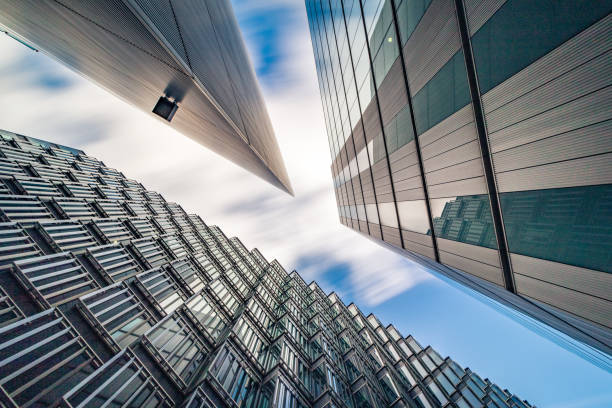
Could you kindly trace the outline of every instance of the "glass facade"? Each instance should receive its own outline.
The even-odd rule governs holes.
[[[0,196],[0,230],[4,235],[0,281],[0,361],[0,406],[132,407],[255,407],[259,408],[358,407],[451,407],[461,397],[466,407],[530,407],[527,402],[458,366],[451,358],[443,359],[430,347],[422,348],[411,336],[405,337],[392,326],[383,327],[374,315],[364,316],[354,304],[347,306],[334,294],[325,294],[316,283],[306,284],[297,272],[288,273],[277,261],[269,262],[257,249],[249,250],[236,238],[228,239],[218,227],[206,225],[197,215],[188,214],[178,205],[80,151],[1,130],[0,152],[5,155],[0,180],[5,189]],[[98,186],[109,186],[117,199],[101,194],[79,203],[83,210],[64,212],[56,203],[73,197],[63,184],[75,179],[75,172],[91,174],[89,188],[99,193]],[[15,174],[32,172],[33,181],[52,184],[63,196],[35,195],[19,190]],[[57,179],[33,174],[35,164],[55,160]],[[101,220],[113,222],[111,229],[96,229]],[[121,210],[109,217],[109,199]],[[149,221],[151,229],[136,228],[136,221]]]
[[[305,0],[332,162],[331,169],[341,224],[405,251],[408,257],[435,261],[441,272],[453,278],[458,269],[461,281],[478,290],[491,283],[499,287],[496,300],[505,299],[507,291],[542,306],[543,315],[510,303],[539,320],[560,319],[554,327],[610,354],[612,303],[610,192],[612,181],[612,125],[611,2],[498,0],[485,3],[480,0]],[[581,323],[577,333],[573,329],[575,319]]]

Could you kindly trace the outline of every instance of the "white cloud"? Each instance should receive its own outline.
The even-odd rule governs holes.
[[[230,236],[238,236],[249,248],[258,247],[270,260],[275,257],[290,271],[301,261],[300,273],[308,280],[323,278],[328,269],[340,264],[348,265],[343,282],[350,284],[339,290],[360,304],[377,305],[431,276],[420,267],[344,227],[339,223],[330,172],[330,159],[318,90],[316,75],[303,8],[300,4],[302,27],[296,27],[283,43],[287,54],[282,67],[298,79],[290,88],[270,90],[265,96],[272,121],[297,197],[292,198],[170,128],[161,121],[145,114],[77,75],[43,54],[33,52],[7,37],[0,37],[0,90],[0,106],[4,106],[1,128],[79,148],[124,172],[126,176],[140,181],[149,189],[159,191],[167,200],[179,202],[188,212],[198,213],[208,224],[217,224]],[[56,88],[40,85],[39,77],[43,74],[66,80],[68,85]]]

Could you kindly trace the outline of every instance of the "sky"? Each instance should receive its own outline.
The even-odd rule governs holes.
[[[179,202],[187,212],[199,214],[209,225],[219,225],[228,236],[238,236],[248,248],[258,247],[269,260],[278,259],[288,271],[297,269],[307,282],[315,280],[327,291],[335,290],[347,303],[355,302],[365,314],[375,313],[384,324],[392,323],[405,335],[411,334],[424,346],[429,344],[445,356],[449,355],[456,361],[540,407],[612,407],[612,374],[604,371],[531,331],[503,313],[419,266],[341,225],[338,218],[330,171],[330,158],[304,5],[301,0],[233,0],[235,10],[261,85],[274,128],[295,192],[295,199],[178,133],[161,121],[145,114],[69,70],[45,54],[34,52],[5,35],[0,36],[0,128],[78,148],[120,170],[128,177],[141,181],[148,189],[160,192],[167,200]]]

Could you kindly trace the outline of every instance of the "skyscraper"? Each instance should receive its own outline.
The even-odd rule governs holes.
[[[331,168],[341,223],[455,280],[535,318],[599,350],[612,355],[612,102],[612,21],[610,1],[436,0],[305,0],[332,159]]]
[[[34,48],[45,52],[85,77],[146,112],[161,116],[175,129],[283,190],[292,193],[291,186],[264,102],[229,0],[200,1],[196,0],[167,1],[132,0],[92,1],[68,0],[0,0],[0,28]]]
[[[345,305],[335,293],[325,294],[316,283],[306,284],[295,270],[288,274],[276,260],[270,262],[256,249],[249,251],[237,237],[228,239],[218,227],[206,225],[199,216],[186,213],[182,208],[82,151],[0,130],[0,234],[2,241],[0,256],[0,405],[8,407],[48,407],[57,402],[64,407],[259,407],[379,407],[531,407],[529,403],[454,362],[389,325],[384,327],[374,315],[364,316],[355,304]]]

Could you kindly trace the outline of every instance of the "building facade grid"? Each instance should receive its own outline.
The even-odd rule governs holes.
[[[355,304],[345,305],[335,293],[327,294],[314,282],[307,284],[296,271],[287,273],[277,260],[269,262],[258,249],[248,250],[238,238],[227,238],[223,231],[171,202],[81,151],[0,130],[1,177],[0,212],[1,251],[0,264],[0,405],[8,407],[89,407],[112,406],[137,407],[386,407],[531,407],[529,403],[429,348],[423,347],[411,336],[404,337],[393,325],[383,326],[374,315],[365,316]],[[75,190],[67,187],[79,179],[89,181],[79,183],[95,192],[94,196],[76,197]],[[43,174],[35,169],[47,161],[53,170]],[[102,193],[101,186],[112,188],[116,194]],[[24,173],[31,187],[23,188]]]
[[[569,1],[475,0],[305,0],[332,163],[331,168],[340,222],[418,261],[434,260],[434,269],[510,305],[607,354],[595,359],[609,368],[612,349],[612,250],[610,192],[612,188],[612,119],[609,96],[612,74],[609,55],[612,48],[612,2]]]

